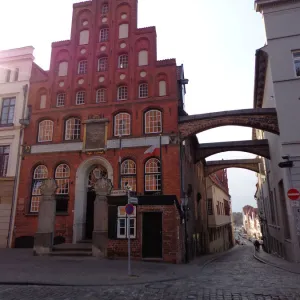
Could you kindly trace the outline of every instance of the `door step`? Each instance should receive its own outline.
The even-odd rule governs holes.
[[[51,253],[50,251],[50,256],[59,256],[74,257],[83,257],[92,256],[92,251],[52,251]]]
[[[67,243],[53,246],[52,251],[50,254],[52,256],[92,256],[92,245],[93,244],[85,242],[87,243],[81,243],[75,244]]]
[[[87,243],[91,244],[92,242],[91,238],[90,240],[88,239],[84,240],[82,240],[78,241],[79,244],[86,243]]]

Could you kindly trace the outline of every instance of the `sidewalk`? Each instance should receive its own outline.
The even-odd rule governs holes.
[[[160,282],[180,279],[198,275],[202,268],[209,263],[219,257],[235,249],[214,255],[206,255],[195,259],[189,264],[174,264],[158,263],[138,261],[132,261],[132,273],[134,276],[129,277],[127,274],[127,260],[113,260],[99,259],[92,257],[83,258],[71,257],[47,257],[49,256],[38,257],[32,255],[32,249],[0,249],[0,263],[1,267],[0,278],[0,284],[35,285],[49,285],[78,286],[125,285]]]
[[[253,256],[258,260],[264,263],[278,268],[292,273],[299,274],[300,274],[300,264],[294,263],[289,262],[283,259],[267,253],[260,249],[260,251],[258,253],[256,250]]]

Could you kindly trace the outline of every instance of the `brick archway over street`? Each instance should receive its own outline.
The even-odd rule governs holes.
[[[276,109],[272,108],[261,108],[259,109],[250,109],[227,111],[217,112],[204,114],[192,115],[183,116],[179,117],[179,126],[180,138],[183,140],[192,135],[214,128],[222,126],[233,125],[249,127],[259,129],[270,132],[275,134],[279,134],[279,130]]]
[[[257,173],[263,172],[260,169],[259,164],[261,163],[261,159],[255,158],[257,159],[244,159],[228,160],[208,161],[206,162],[205,169],[205,176],[207,176],[213,173],[226,168],[241,168],[253,171]]]

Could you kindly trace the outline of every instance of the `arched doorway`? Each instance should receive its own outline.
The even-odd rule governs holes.
[[[75,194],[74,212],[73,233],[73,243],[77,242],[84,239],[91,239],[93,230],[94,220],[94,204],[95,196],[94,186],[97,180],[102,175],[106,175],[113,183],[113,169],[111,165],[105,158],[101,157],[92,157],[82,162],[78,168],[76,173]]]

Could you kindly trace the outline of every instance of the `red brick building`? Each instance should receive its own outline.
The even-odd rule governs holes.
[[[172,262],[181,262],[183,255],[183,246],[179,203],[183,188],[181,180],[180,157],[180,144],[178,140],[178,116],[183,108],[183,97],[185,90],[181,80],[184,78],[182,66],[177,66],[175,59],[157,61],[156,36],[155,27],[137,28],[137,0],[117,1],[94,0],[74,4],[71,34],[70,40],[53,42],[50,69],[44,72],[37,64],[33,66],[29,96],[29,124],[25,130],[23,159],[22,163],[14,234],[16,247],[23,243],[19,241],[34,237],[37,227],[37,219],[40,196],[40,184],[45,178],[54,177],[58,183],[57,196],[56,236],[62,236],[66,241],[75,243],[91,238],[93,229],[93,202],[96,197],[92,187],[99,173],[105,174],[112,180],[114,189],[121,189],[127,181],[140,200],[130,227],[133,243],[133,256],[137,258],[157,258]],[[126,223],[124,216],[124,206],[128,198],[122,196],[108,198],[109,210],[109,256],[127,256]],[[160,151],[144,152],[151,147],[155,148],[159,147]]]

